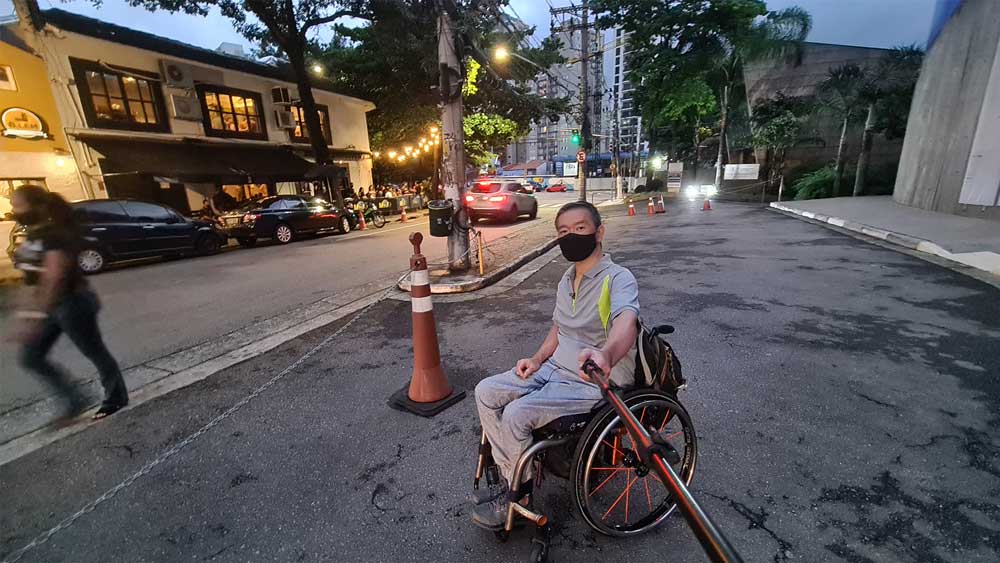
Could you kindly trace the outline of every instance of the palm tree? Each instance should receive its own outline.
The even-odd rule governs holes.
[[[902,94],[903,100],[911,97],[919,72],[924,52],[916,46],[895,47],[881,59],[876,67],[868,72],[868,77],[862,85],[861,98],[867,105],[867,114],[858,161],[853,192],[853,196],[863,195],[870,161],[870,157],[876,125],[878,108],[892,96]],[[893,102],[899,102],[898,96]]]
[[[811,29],[812,21],[808,12],[798,7],[792,7],[781,10],[769,12],[766,16],[753,21],[749,27],[719,36],[717,48],[720,53],[713,73],[718,77],[719,91],[718,98],[720,110],[719,129],[719,141],[715,185],[720,187],[722,182],[726,140],[729,124],[729,110],[734,91],[742,81],[742,70],[745,63],[771,58],[793,56],[798,57],[801,53],[801,45]]]
[[[822,104],[841,119],[841,131],[835,164],[834,177],[833,197],[839,197],[845,158],[847,134],[848,127],[851,120],[865,103],[865,96],[867,76],[865,72],[859,65],[852,63],[829,69],[827,77],[818,87],[819,98]]]

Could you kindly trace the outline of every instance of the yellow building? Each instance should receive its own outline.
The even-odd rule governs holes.
[[[7,28],[0,26],[0,220],[10,212],[10,190],[27,183],[39,184],[72,200],[87,197],[82,189],[76,165],[67,145],[45,64],[30,48]]]

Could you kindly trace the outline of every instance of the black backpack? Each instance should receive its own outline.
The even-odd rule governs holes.
[[[660,335],[671,334],[675,329],[669,325],[660,325],[651,329],[645,326],[642,322],[638,320],[638,332],[636,350],[635,384],[667,392],[676,395],[677,391],[686,387],[686,381],[682,374],[681,365],[672,348]]]

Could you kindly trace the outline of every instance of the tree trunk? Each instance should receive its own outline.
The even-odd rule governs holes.
[[[696,122],[694,129],[693,141],[694,145],[694,160],[692,168],[692,184],[697,185],[698,183],[699,169],[701,157],[701,148],[699,131],[700,127],[700,123]]]
[[[846,142],[847,132],[850,115],[849,113],[844,116],[835,164],[835,171],[832,197],[839,197],[843,172],[846,148]]]
[[[870,103],[868,108],[868,112],[862,138],[862,142],[861,151],[858,160],[854,187],[852,196],[858,196],[863,195],[865,187],[867,173],[870,163],[870,159],[873,141],[876,108],[874,103]]]
[[[310,143],[317,166],[324,166],[330,164],[330,153],[320,120],[318,111],[311,87],[311,83],[306,66],[304,52],[304,37],[301,49],[291,48],[286,50],[291,65],[296,75],[299,99],[299,106],[303,115]],[[344,201],[340,186],[330,186],[339,208],[344,209]]]
[[[715,185],[717,190],[721,191],[724,174],[724,169],[726,150],[726,136],[729,124],[728,122],[729,84],[723,86],[720,104],[721,113],[720,120],[720,124],[719,143],[716,162],[717,166],[715,176]]]

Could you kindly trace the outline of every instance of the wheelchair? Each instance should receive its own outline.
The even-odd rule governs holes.
[[[586,523],[597,532],[612,537],[629,537],[653,530],[667,520],[677,507],[676,502],[658,475],[643,463],[618,413],[603,399],[588,413],[565,416],[533,431],[533,444],[518,458],[510,487],[511,492],[520,490],[526,468],[534,466],[536,488],[542,484],[545,473],[570,480],[573,503]],[[678,399],[676,391],[638,385],[622,390],[625,404],[649,433],[685,486],[691,485],[697,460],[697,438],[690,416]],[[534,509],[530,496],[528,506],[510,502],[504,528],[495,532],[500,541],[506,541],[520,518],[536,524],[530,561],[541,562],[546,560],[551,529],[548,516]],[[484,432],[480,441],[478,461],[473,484],[477,490],[484,478],[489,486],[496,486],[501,478],[498,468],[493,461],[490,444]],[[663,335],[674,331],[668,324],[656,329]]]

